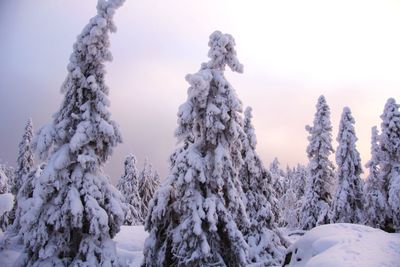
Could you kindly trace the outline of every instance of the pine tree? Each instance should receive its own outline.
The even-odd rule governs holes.
[[[34,165],[34,157],[31,145],[33,137],[33,126],[32,119],[28,119],[22,139],[19,145],[19,155],[17,161],[17,166],[15,172],[15,180],[13,181],[13,185],[11,191],[14,195],[17,195],[19,189],[22,186],[24,177],[26,175],[33,169]]]
[[[4,194],[9,192],[8,183],[8,178],[3,170],[4,169],[0,169],[0,194]]]
[[[108,177],[102,172],[102,167],[112,153],[113,148],[121,141],[120,133],[116,124],[110,119],[108,93],[108,89],[105,83],[105,62],[111,60],[109,32],[116,31],[112,19],[116,9],[123,4],[123,0],[99,0],[97,7],[97,14],[82,31],[74,45],[68,68],[68,75],[61,89],[65,97],[59,110],[54,116],[53,123],[41,128],[34,145],[43,160],[47,160],[47,164],[34,189],[33,196],[34,205],[25,215],[21,230],[24,234],[25,254],[21,255],[18,264],[26,266],[118,266],[115,245],[112,239],[119,230],[124,218],[124,212],[119,193],[110,183]]]
[[[0,167],[0,194],[5,194],[10,192],[11,185],[10,180],[13,178],[8,177],[7,174],[9,174],[7,166],[3,165],[1,166]],[[10,218],[10,213],[11,212],[7,211],[1,214],[0,215],[0,228],[3,232],[6,231],[10,224],[11,219]]]
[[[139,181],[139,194],[141,198],[143,204],[142,205],[142,214],[146,217],[150,201],[152,199],[155,192],[158,187],[158,181],[156,181],[157,177],[156,178],[156,173],[153,169],[153,167],[150,163],[146,157],[145,162],[142,171],[140,172]]]
[[[385,189],[388,193],[389,216],[393,219],[384,227],[388,230],[394,229],[392,230],[400,231],[400,117],[399,106],[392,97],[386,103],[383,114],[381,116],[382,121],[381,126],[381,134],[379,138],[380,149],[380,153],[378,157],[380,162],[380,172],[379,177],[382,182]]]
[[[279,199],[282,197],[285,191],[285,176],[284,172],[280,169],[280,163],[278,159],[279,158],[274,158],[274,159],[270,165],[269,170],[272,176],[272,181],[274,189],[276,193],[276,197]]]
[[[40,165],[30,169],[32,170],[28,174],[24,175],[23,183],[19,189],[16,198],[15,206],[14,219],[11,226],[7,230],[1,243],[1,247],[12,248],[13,246],[22,244],[25,232],[21,230],[23,223],[27,220],[31,220],[31,218],[24,216],[28,211],[34,207],[34,202],[33,191],[37,184],[45,166],[45,164],[40,164]]]
[[[34,167],[34,159],[33,152],[31,146],[33,135],[33,124],[31,119],[28,119],[22,139],[19,145],[19,155],[17,161],[17,167],[13,175],[9,177],[9,187],[11,192],[14,196],[14,205],[12,210],[4,214],[1,220],[2,222],[3,230],[7,229],[11,225],[12,225],[15,218],[15,214],[18,203],[18,191],[22,186],[27,175]]]
[[[328,213],[330,208],[331,198],[331,189],[334,177],[334,165],[329,159],[329,155],[334,152],[331,144],[332,138],[332,128],[330,120],[330,109],[325,100],[324,96],[320,96],[316,105],[317,111],[314,119],[313,126],[307,126],[306,129],[310,134],[308,138],[309,142],[310,142],[307,148],[307,155],[309,159],[308,172],[308,176],[306,184],[306,189],[301,210],[300,219],[301,229],[308,230],[318,225],[329,223]]]
[[[248,263],[247,254],[248,247],[240,230],[248,221],[242,197],[241,185],[238,175],[243,162],[241,156],[242,145],[240,138],[243,132],[241,113],[242,106],[233,88],[224,77],[225,66],[228,65],[233,71],[242,72],[242,66],[237,59],[232,36],[216,31],[210,36],[208,56],[212,59],[203,65],[198,73],[185,76],[190,85],[188,92],[188,99],[179,109],[176,136],[181,146],[171,157],[172,164],[170,174],[164,181],[151,202],[144,228],[150,233],[145,243],[143,266],[244,266]]]
[[[244,126],[245,135],[242,141],[243,147],[242,156],[244,160],[244,164],[240,174],[243,191],[245,195],[246,204],[246,208],[250,222],[250,227],[244,230],[246,240],[250,248],[249,253],[250,261],[254,263],[263,263],[263,266],[279,265],[283,256],[284,248],[281,239],[280,233],[278,232],[273,211],[273,206],[278,204],[275,197],[271,183],[272,179],[269,173],[264,167],[260,158],[255,150],[257,141],[254,129],[251,120],[252,119],[251,108],[248,107],[245,111]]]
[[[386,223],[389,219],[389,213],[387,200],[388,196],[388,193],[383,182],[380,178],[379,161],[380,148],[379,143],[379,134],[376,126],[373,126],[371,132],[371,160],[365,165],[369,170],[369,174],[366,181],[364,188],[365,200],[365,205],[364,205],[366,220],[366,224],[372,227],[378,228],[385,229]]]
[[[339,144],[336,151],[337,174],[336,191],[332,204],[331,223],[354,223],[359,224],[363,223],[364,219],[363,203],[364,203],[362,184],[360,176],[362,172],[362,168],[360,156],[355,144],[357,140],[354,127],[355,120],[354,119],[349,108],[344,107],[339,127],[339,131],[337,139],[336,139]]]
[[[139,195],[138,184],[138,172],[136,166],[136,159],[133,154],[129,154],[126,158],[124,162],[124,173],[118,181],[117,188],[121,193],[127,206],[127,211],[124,224],[131,225],[141,225],[144,221],[144,217],[142,213],[143,208],[143,204],[141,199]]]

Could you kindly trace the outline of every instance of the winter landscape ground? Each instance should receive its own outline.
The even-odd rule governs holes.
[[[331,109],[326,96],[321,94],[316,100],[314,117],[305,128],[307,135],[307,163],[282,168],[277,157],[268,166],[257,151],[258,142],[253,108],[244,105],[227,75],[243,74],[244,67],[237,52],[236,41],[232,35],[215,29],[203,43],[208,45],[207,59],[199,65],[199,70],[184,77],[187,83],[186,99],[177,107],[176,147],[170,152],[168,173],[161,178],[148,158],[140,169],[135,152],[128,153],[121,165],[123,169],[117,181],[112,181],[104,167],[123,140],[121,128],[110,113],[112,88],[107,85],[107,62],[112,61],[110,34],[117,31],[114,17],[124,5],[125,0],[98,0],[95,13],[77,37],[67,67],[67,75],[61,86],[62,101],[49,123],[44,124],[35,131],[32,119],[28,119],[19,145],[15,168],[3,163],[0,168],[0,266],[92,267],[131,266],[153,267],[164,266],[202,266],[237,267],[252,266],[331,267],[362,266],[367,267],[400,266],[400,106],[391,94],[382,106],[379,126],[371,125],[369,162],[363,166],[357,145],[356,120],[350,106],[343,107],[336,134],[333,130]]]

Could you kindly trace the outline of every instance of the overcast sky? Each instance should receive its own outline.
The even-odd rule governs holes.
[[[369,159],[370,127],[380,124],[380,116],[387,98],[394,97],[400,102],[400,1],[347,0],[325,1],[320,0],[266,1],[205,0],[201,1],[177,0],[151,0],[141,1],[127,0],[124,6],[118,10],[115,19],[119,31],[110,38],[114,60],[107,65],[112,117],[121,126],[124,142],[115,151],[105,169],[114,181],[120,176],[124,157],[131,152],[137,155],[140,166],[147,156],[163,177],[167,174],[168,166],[167,160],[176,144],[173,134],[176,127],[176,113],[180,104],[185,101],[188,85],[184,79],[185,74],[197,72],[202,62],[207,61],[208,37],[215,29],[232,34],[236,40],[238,57],[245,67],[244,74],[226,73],[244,106],[252,106],[258,142],[258,150],[267,166],[276,155],[284,166],[307,162],[306,154],[307,136],[304,126],[312,123],[318,96],[324,93],[332,112],[333,134],[336,139],[340,114],[344,106],[350,107],[356,120],[357,144],[364,164]],[[66,68],[75,38],[95,12],[96,0],[0,0],[0,159],[15,166],[18,145],[27,119],[31,116],[36,128],[51,121],[62,100],[60,87],[66,76]]]

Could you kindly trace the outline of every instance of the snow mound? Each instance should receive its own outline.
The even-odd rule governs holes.
[[[288,248],[284,266],[291,267],[348,267],[353,266],[374,267],[378,266],[383,267],[389,267],[398,266],[400,259],[400,234],[390,234],[383,231],[366,226],[353,224],[332,224],[321,226],[314,228],[307,233],[296,242]]]
[[[140,266],[143,259],[143,248],[145,240],[147,237],[148,233],[144,231],[144,226],[121,226],[121,230],[115,237],[113,240],[116,242],[117,249],[117,253],[120,262],[122,266],[136,267]]]

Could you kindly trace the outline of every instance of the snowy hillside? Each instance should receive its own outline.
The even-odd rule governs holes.
[[[285,263],[290,261],[290,263],[283,266],[294,267],[348,267],[352,266],[373,267],[389,267],[400,266],[400,234],[390,234],[383,231],[362,225],[350,224],[332,224],[317,227],[311,230],[291,246],[288,250]]]

